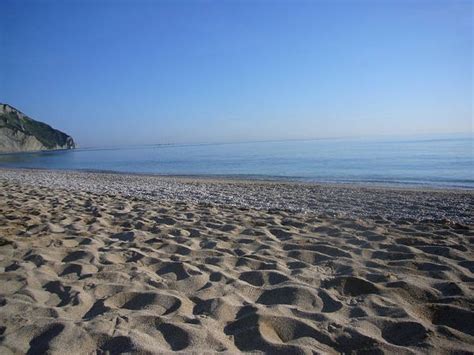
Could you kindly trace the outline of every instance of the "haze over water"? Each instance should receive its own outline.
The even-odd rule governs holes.
[[[414,138],[392,139],[335,139],[190,145],[163,145],[124,147],[104,149],[82,149],[67,151],[17,154],[0,156],[0,167],[40,168],[49,169],[92,170],[170,175],[220,176],[259,179],[277,179],[322,182],[339,182],[437,186],[474,188],[473,135],[415,137]]]

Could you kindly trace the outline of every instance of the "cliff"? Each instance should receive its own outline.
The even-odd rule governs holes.
[[[42,122],[37,121],[30,118],[10,105],[0,103],[0,152],[19,152],[62,149],[72,149],[76,147],[72,137]]]

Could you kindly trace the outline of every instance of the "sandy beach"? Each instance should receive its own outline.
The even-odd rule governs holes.
[[[247,181],[33,170],[0,169],[0,353],[159,353],[259,352],[288,354],[339,353],[469,353],[474,347],[474,191]]]

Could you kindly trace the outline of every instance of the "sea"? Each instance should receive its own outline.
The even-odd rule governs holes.
[[[366,184],[414,186],[424,186],[474,189],[474,135],[463,135],[407,137],[401,138],[346,138],[207,144],[164,144],[99,148],[87,148],[71,150],[28,153],[4,154],[0,155],[0,167],[121,172],[128,173],[187,176],[226,177],[230,178]]]

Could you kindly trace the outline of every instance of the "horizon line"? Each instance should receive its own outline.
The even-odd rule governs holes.
[[[76,150],[103,150],[123,148],[123,149],[144,147],[191,146],[225,145],[238,144],[261,143],[295,142],[300,141],[336,140],[345,139],[361,139],[394,138],[403,138],[429,136],[440,136],[461,135],[472,136],[474,135],[474,131],[466,132],[461,132],[436,133],[420,133],[398,134],[375,134],[347,136],[314,137],[308,138],[277,138],[273,139],[224,141],[208,142],[173,142],[151,143],[114,144],[98,146],[92,145],[80,146],[76,147]]]

